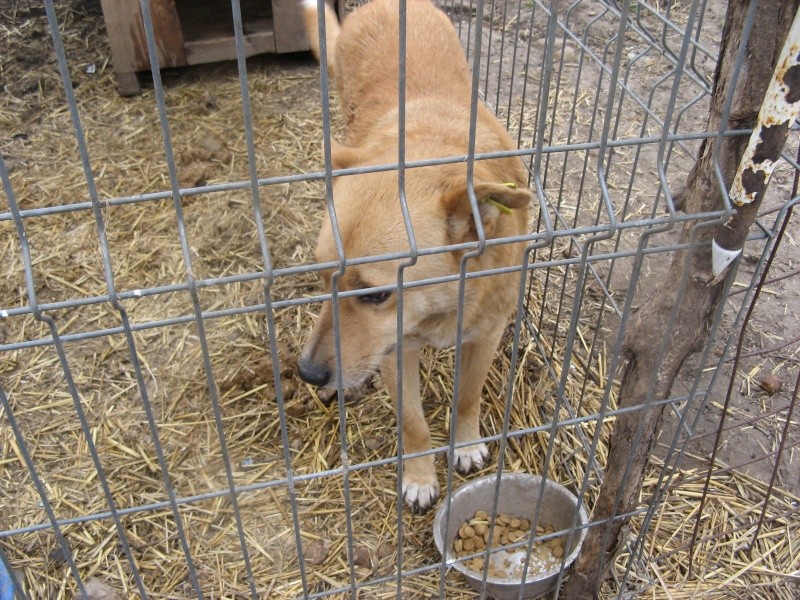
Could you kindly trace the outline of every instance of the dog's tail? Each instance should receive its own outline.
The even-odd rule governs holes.
[[[303,11],[306,34],[312,51],[317,59],[320,60],[320,43],[317,4],[317,0],[302,0]],[[336,43],[340,29],[338,19],[334,11],[328,3],[324,2],[325,9],[326,50],[328,70],[329,76],[333,77],[334,71]]]

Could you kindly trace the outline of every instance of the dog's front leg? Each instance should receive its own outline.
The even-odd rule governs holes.
[[[460,378],[456,419],[456,431],[455,440],[456,444],[472,441],[480,437],[480,414],[482,390],[504,328],[499,328],[496,332],[484,339],[462,343]],[[489,459],[489,451],[485,443],[480,443],[455,449],[454,466],[460,473],[465,474],[482,469]]]
[[[419,362],[419,348],[413,347],[403,349],[402,414],[398,414],[398,426],[402,426],[403,442],[402,453],[414,453],[432,449],[429,429],[423,412],[420,395]],[[431,508],[439,493],[439,487],[435,471],[433,454],[408,459],[403,462],[402,494],[405,502],[414,512],[422,513]],[[397,373],[397,354],[393,351],[384,358],[381,369],[381,376],[391,395],[396,411],[398,404]]]

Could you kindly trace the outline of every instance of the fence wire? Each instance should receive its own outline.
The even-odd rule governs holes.
[[[731,129],[725,113],[719,131],[704,130],[724,11],[714,0],[675,3],[508,0],[441,0],[466,50],[472,84],[467,155],[407,161],[405,145],[406,1],[400,0],[399,144],[396,163],[334,169],[331,142],[339,130],[328,79],[324,20],[319,20],[321,47],[318,101],[322,157],[286,174],[259,159],[258,106],[247,56],[247,1],[230,1],[247,176],[209,184],[183,186],[169,88],[155,67],[147,96],[164,150],[164,185],[124,196],[99,185],[107,159],[91,152],[86,102],[76,91],[57,4],[43,1],[70,129],[58,133],[73,140],[85,190],[68,187],[56,202],[38,202],[29,175],[10,163],[11,146],[0,147],[0,174],[6,208],[0,207],[0,241],[11,286],[0,297],[0,398],[4,472],[0,559],[19,598],[90,597],[99,578],[126,597],[473,598],[466,583],[432,547],[432,515],[413,517],[403,505],[401,481],[409,458],[440,457],[441,506],[450,507],[454,492],[468,481],[452,468],[457,445],[455,399],[462,381],[463,316],[468,281],[512,273],[517,279],[516,309],[489,378],[481,441],[497,448],[484,473],[495,477],[489,513],[501,506],[501,474],[526,471],[566,485],[590,511],[603,476],[610,430],[619,414],[667,406],[672,414],[652,462],[647,493],[636,510],[612,517],[636,523],[603,590],[607,597],[628,598],[661,584],[658,568],[680,552],[697,558],[699,546],[744,530],[752,547],[769,526],[797,518],[798,502],[783,491],[769,516],[782,467],[797,445],[793,419],[797,384],[787,405],[730,423],[728,401],[743,377],[740,346],[731,370],[728,351],[746,330],[764,285],[796,273],[770,274],[797,199],[797,188],[778,187],[748,241],[762,252],[749,278],[734,267],[727,273],[725,296],[696,363],[684,370],[672,396],[621,409],[616,406],[624,338],[630,318],[679,251],[700,246],[696,234],[734,214],[723,184],[718,211],[688,215],[676,201],[702,140],[749,135],[749,130]],[[379,389],[359,390],[382,411],[380,434],[362,424],[343,376],[339,331],[343,300],[388,291],[397,293],[397,373],[403,374],[404,297],[450,284],[459,287],[456,351],[425,356],[425,388],[446,401],[425,407],[439,419],[431,450],[403,455],[403,428],[390,423],[390,403]],[[395,171],[407,250],[378,256],[348,257],[334,202],[334,178]],[[478,240],[444,246],[423,245],[411,222],[405,176],[417,169],[464,163]],[[497,240],[484,234],[471,175],[479,162],[509,156],[524,160],[537,212],[528,232]],[[125,208],[167,212],[175,228],[172,261],[181,266],[181,280],[132,282],[118,272],[124,245],[117,246],[108,224]],[[213,271],[199,255],[192,206],[241,193],[249,195],[228,210],[247,211],[256,258]],[[337,260],[316,262],[307,239],[296,240],[304,251],[281,257],[274,240],[281,235],[266,208],[285,190],[310,185],[324,200],[315,210],[330,217]],[[99,285],[69,284],[66,296],[52,293],[42,270],[50,252],[36,226],[70,216],[94,232]],[[772,470],[755,517],[722,532],[701,531],[711,478],[767,460]],[[299,348],[286,343],[310,331],[310,317],[326,301],[332,304],[337,389],[331,401],[299,383],[291,366]],[[699,506],[686,505],[697,523],[692,535],[660,549],[652,537],[679,485],[705,480]],[[716,454],[721,436],[775,418],[777,448],[736,464],[719,465]],[[269,373],[269,384],[229,385],[229,374],[220,367],[230,336],[220,340],[221,322],[260,323],[236,368]],[[477,114],[483,101],[519,145],[515,151],[476,153]],[[394,261],[397,283],[355,290],[341,290],[338,283],[350,267]],[[461,256],[458,274],[410,281],[406,272],[424,257],[454,252]],[[496,245],[524,243],[519,265],[481,271],[471,270],[472,260]],[[235,414],[243,402],[261,398],[261,406],[245,408],[273,419],[268,443],[255,430],[241,443]],[[180,394],[160,369],[189,347],[197,368],[181,377],[203,385]],[[574,539],[609,520],[581,522],[576,509],[563,529],[542,537]],[[138,2],[151,65],[159,60],[149,0]],[[142,410],[124,415],[123,431],[106,432],[102,423],[124,399]],[[305,410],[325,412],[324,431],[298,430],[298,398]],[[715,429],[702,426],[715,402],[715,386],[726,383],[729,390]],[[175,437],[192,420],[207,425],[203,439]],[[63,424],[65,411],[79,434],[52,432],[47,419]],[[717,437],[710,462],[693,456],[713,434]],[[397,414],[411,394],[398,374]],[[534,499],[533,529],[540,522],[545,486]],[[331,272],[331,293],[320,293],[315,276]],[[797,177],[799,161],[786,154],[781,168]],[[144,473],[144,489],[126,491],[133,473]],[[557,598],[568,560],[565,552],[551,597]],[[792,349],[787,362],[796,369],[796,341],[768,350]],[[124,393],[92,381],[126,380]],[[488,560],[482,570],[482,598],[490,591]],[[266,448],[270,458],[254,466],[252,456]],[[690,242],[678,241],[681,227],[691,227]],[[528,578],[533,537],[525,547]],[[675,283],[680,304],[686,279]],[[445,362],[444,375],[426,362]],[[71,467],[71,454],[90,457]],[[664,352],[670,340],[653,340]]]

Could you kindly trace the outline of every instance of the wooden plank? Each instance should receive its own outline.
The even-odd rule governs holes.
[[[198,64],[226,60],[236,60],[235,38],[231,35],[218,35],[218,36],[192,40],[185,43],[185,52],[187,64]],[[245,56],[250,56],[262,53],[275,53],[275,41],[271,19],[263,21],[258,30],[245,34],[244,43]]]
[[[141,91],[141,84],[139,76],[136,72],[119,72],[115,71],[115,75],[117,82],[120,95],[125,96],[131,96],[138,95]]]
[[[304,27],[302,13],[302,4],[297,0],[272,0],[272,4],[276,50],[278,53],[310,50]]]
[[[146,61],[147,55],[146,47],[143,43],[144,39],[138,0],[101,0],[101,5],[104,17],[115,73],[131,73],[142,68],[139,65]]]
[[[174,0],[150,0],[150,8],[159,59],[159,63],[162,68],[181,66],[187,64],[184,48],[184,43],[181,25],[176,9]]]
[[[101,3],[115,70],[119,74],[150,69],[146,40],[139,0],[101,0]],[[185,65],[186,60],[183,48],[183,37],[173,0],[150,0],[150,7],[160,66],[164,68]]]

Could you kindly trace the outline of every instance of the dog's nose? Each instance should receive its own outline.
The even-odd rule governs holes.
[[[324,386],[330,379],[331,373],[326,367],[315,363],[302,357],[298,362],[298,372],[300,376],[305,382],[318,386]]]

